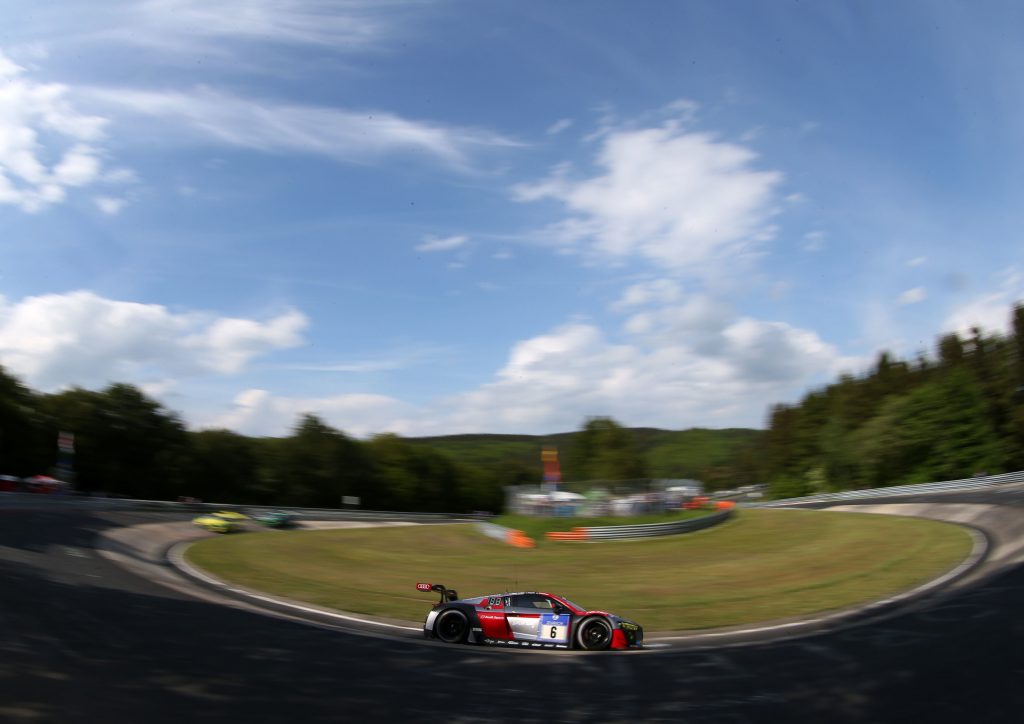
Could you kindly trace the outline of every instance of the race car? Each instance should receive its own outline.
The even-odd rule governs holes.
[[[249,516],[237,511],[225,510],[214,512],[213,514],[222,518],[241,522],[249,519]]]
[[[476,643],[534,648],[579,649],[591,651],[638,648],[643,647],[643,628],[637,624],[607,612],[587,609],[557,595],[541,592],[504,593],[460,599],[456,592],[440,584],[416,583],[416,590],[423,592],[438,592],[441,600],[429,611],[424,623],[424,636],[448,643]]]
[[[262,525],[273,528],[289,528],[294,526],[297,516],[293,513],[286,511],[270,511],[253,516],[253,519]]]
[[[219,513],[205,514],[193,519],[192,523],[209,531],[219,533],[227,533],[232,532],[238,529],[241,522],[237,519],[225,517]]]

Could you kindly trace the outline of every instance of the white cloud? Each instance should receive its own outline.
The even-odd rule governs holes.
[[[69,188],[86,186],[102,180],[101,150],[98,144],[103,138],[107,119],[81,113],[68,101],[69,89],[65,85],[35,83],[24,76],[24,69],[10,60],[0,52],[0,203],[12,204],[31,214],[65,200]]]
[[[421,252],[431,252],[446,251],[455,249],[465,245],[469,238],[464,235],[454,235],[448,237],[440,238],[430,237],[432,236],[425,237],[424,241],[415,247],[415,250]]]
[[[682,292],[681,288],[676,282],[666,279],[661,279],[638,283],[627,288],[619,299],[611,306],[614,311],[621,311],[653,302],[666,303],[677,301],[681,296]]]
[[[108,215],[117,215],[126,203],[126,199],[103,196],[94,198],[95,203],[101,212]]]
[[[927,291],[922,287],[916,287],[904,291],[899,296],[896,303],[902,306],[916,304],[924,301],[927,297]]]
[[[909,260],[906,264],[910,267],[918,267],[924,265],[927,261],[927,257],[920,256]]]
[[[455,169],[466,170],[470,167],[470,154],[478,150],[519,145],[509,138],[482,129],[450,127],[406,119],[391,113],[376,111],[353,111],[330,107],[288,104],[267,100],[258,101],[200,87],[191,92],[93,88],[86,93],[90,100],[119,112],[147,117],[165,125],[163,141],[179,140],[182,131],[190,138],[272,153],[300,153],[320,155],[347,162],[361,162],[389,153],[414,153],[423,154]]]
[[[815,252],[819,251],[824,247],[824,243],[826,236],[823,231],[812,231],[804,235],[804,250],[810,252]]]
[[[957,332],[965,336],[970,335],[972,329],[977,327],[987,332],[1007,333],[1009,329],[1014,301],[1020,302],[1024,298],[1024,294],[1019,294],[1016,301],[1003,292],[995,292],[972,300],[956,308],[948,316],[944,326],[947,330]]]
[[[299,346],[303,341],[301,333],[309,323],[303,314],[293,310],[265,322],[235,318],[219,318],[207,324],[199,332],[180,339],[180,346],[185,351],[194,353],[193,359],[201,368],[227,374],[240,372],[251,359],[274,349],[284,349]]]
[[[263,389],[249,389],[238,395],[230,412],[210,418],[203,423],[203,427],[232,429],[248,435],[275,436],[286,435],[301,415],[306,413],[317,414],[330,425],[351,435],[362,437],[387,430],[400,433],[407,432],[401,421],[402,416],[412,411],[411,407],[391,397],[373,394],[351,394],[320,398],[275,396]]]
[[[704,296],[695,296],[639,313],[627,322],[625,340],[617,343],[592,324],[570,323],[515,345],[494,380],[473,391],[453,397],[413,424],[406,417],[405,426],[417,433],[487,431],[502,432],[554,431],[575,429],[587,415],[608,414],[627,424],[653,425],[676,429],[690,426],[761,425],[768,405],[798,395],[809,385],[831,379],[839,371],[854,369],[859,361],[845,358],[811,331],[776,322],[734,316],[728,306]],[[645,320],[644,329],[631,329],[639,318]]]
[[[405,360],[370,360],[332,364],[322,364],[290,365],[286,368],[291,370],[336,373],[369,373],[396,370],[408,366],[409,362]]]
[[[437,427],[444,430],[512,432],[575,429],[587,415],[609,414],[628,424],[656,425],[672,428],[700,425],[762,424],[767,405],[833,368],[839,356],[812,333],[778,323],[739,320],[720,332],[725,342],[718,354],[703,354],[683,343],[665,346],[611,343],[595,326],[571,324],[517,345],[495,381],[449,401],[451,412],[440,417]]]
[[[954,308],[945,321],[944,329],[968,335],[975,326],[987,332],[1008,333],[1010,328],[1014,305],[1024,303],[1024,276],[1016,268],[1012,267],[1001,272],[996,291],[972,299]]]
[[[548,135],[556,135],[567,129],[572,125],[573,121],[569,119],[560,119],[547,128],[545,133]]]
[[[611,131],[604,135],[595,161],[599,173],[587,179],[573,180],[570,167],[562,163],[543,181],[515,186],[513,193],[520,202],[552,199],[562,202],[569,215],[547,231],[561,244],[579,246],[612,260],[637,255],[667,268],[692,271],[728,257],[733,261],[776,233],[769,219],[776,213],[775,192],[783,177],[780,172],[755,170],[756,153],[745,147],[717,140],[712,134],[687,131],[674,121],[657,128]]]
[[[201,0],[146,0],[121,7],[119,29],[108,33],[125,41],[159,47],[179,52],[194,51],[196,46],[217,47],[228,41],[246,41],[329,46],[333,49],[366,49],[379,41],[386,27],[379,2],[316,0],[222,0],[212,3]],[[396,3],[389,3],[388,9],[393,15]]]
[[[292,310],[267,321],[220,317],[198,312],[174,313],[163,306],[106,299],[88,291],[28,297],[14,304],[0,298],[0,363],[36,389],[50,390],[69,385],[96,386],[112,381],[148,383],[177,376],[240,372],[254,357],[301,344],[307,321],[303,314]]]

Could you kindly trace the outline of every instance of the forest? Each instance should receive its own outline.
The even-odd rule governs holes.
[[[933,354],[919,353],[914,360],[901,360],[884,351],[869,372],[861,377],[846,376],[823,389],[812,391],[796,405],[779,404],[770,409],[767,432],[759,441],[760,477],[769,483],[772,497],[783,498],[813,493],[957,479],[1024,469],[1024,305],[1017,304],[1012,311],[1009,335],[985,334],[977,327],[965,335],[950,333],[939,337]]]

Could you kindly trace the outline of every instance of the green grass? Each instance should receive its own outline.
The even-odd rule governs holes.
[[[545,533],[555,531],[567,532],[577,527],[593,527],[632,524],[642,524],[663,523],[713,515],[716,511],[710,510],[681,510],[668,512],[648,514],[626,518],[613,516],[593,517],[545,517],[522,515],[503,515],[489,521],[507,528],[519,530],[536,541],[538,545],[559,545],[543,538]]]
[[[556,592],[589,607],[610,610],[638,621],[649,630],[688,630],[753,623],[815,613],[875,600],[924,582],[952,568],[967,556],[973,543],[965,528],[933,521],[849,513],[788,510],[740,510],[730,521],[697,533],[640,541],[559,543],[532,549],[517,549],[483,536],[471,525],[437,525],[366,529],[253,533],[206,539],[188,548],[187,559],[221,577],[249,587],[337,609],[420,622],[436,596],[416,593],[415,582],[445,583],[465,597],[509,590],[540,590]]]

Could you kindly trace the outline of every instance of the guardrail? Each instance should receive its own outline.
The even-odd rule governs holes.
[[[952,492],[990,488],[996,486],[1024,483],[1024,470],[997,475],[929,483],[825,493],[760,503],[743,503],[743,507],[774,507],[805,503],[840,501],[873,498],[893,497],[943,492]]]
[[[96,511],[128,511],[182,513],[212,512],[224,510],[233,510],[251,513],[261,513],[285,509],[302,517],[315,520],[396,520],[416,522],[439,522],[455,520],[481,521],[491,516],[480,514],[435,513],[346,509],[301,508],[282,506],[274,506],[166,501],[62,495],[0,492],[0,506],[35,505],[46,505]]]
[[[733,513],[733,509],[726,509],[706,516],[693,519],[663,523],[613,526],[585,527],[577,529],[584,534],[586,540],[606,540],[640,538],[674,535],[704,529],[725,521]]]

